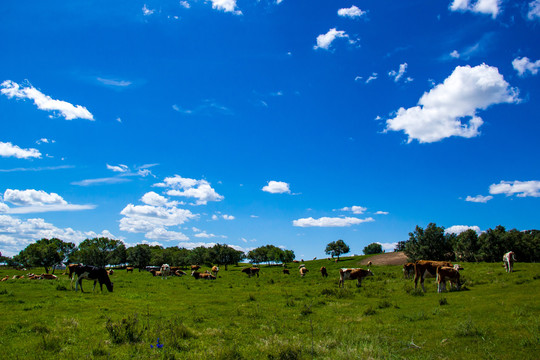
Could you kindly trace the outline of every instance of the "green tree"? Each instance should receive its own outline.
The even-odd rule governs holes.
[[[21,262],[24,266],[44,267],[47,274],[52,267],[54,274],[55,267],[65,261],[75,249],[75,245],[72,243],[67,243],[57,238],[47,239],[44,238],[29,245],[19,253],[15,260]]]
[[[377,254],[382,253],[383,249],[382,250],[382,245],[377,243],[372,243],[365,247],[364,246],[363,253],[366,255]]]
[[[417,225],[414,232],[409,233],[409,239],[406,244],[404,252],[412,261],[421,260],[452,260],[453,256],[453,243],[455,238],[455,234],[445,234],[444,227],[439,227],[433,223],[429,223],[425,230]]]
[[[349,246],[342,240],[340,239],[338,240],[330,243],[326,245],[325,253],[331,255],[333,259],[336,255],[338,262],[339,260],[340,255],[348,253],[350,250]]]
[[[127,260],[129,264],[139,269],[140,271],[150,264],[151,258],[151,250],[149,245],[145,244],[138,244],[137,246],[131,247],[127,249]]]
[[[201,246],[191,249],[189,259],[191,264],[198,265],[210,265],[211,263],[208,252],[208,248]]]
[[[479,248],[478,239],[478,235],[475,230],[469,229],[457,235],[454,245],[454,251],[456,260],[471,262],[473,261],[477,261],[477,255]]]
[[[511,251],[513,244],[508,244],[506,236],[506,230],[503,226],[499,225],[494,229],[489,229],[480,235],[478,239],[479,249],[479,256],[482,261],[489,262],[497,262],[502,261],[502,257],[506,252]]]
[[[212,247],[208,249],[208,254],[210,261],[214,264],[220,265],[224,265],[226,270],[228,270],[228,265],[232,265],[236,264],[245,258],[245,254],[241,251],[236,250],[233,248],[225,244],[217,244]]]
[[[103,268],[114,261],[115,252],[123,243],[119,240],[114,240],[104,237],[99,238],[85,239],[79,246],[77,256],[80,262],[88,265],[92,265]]]

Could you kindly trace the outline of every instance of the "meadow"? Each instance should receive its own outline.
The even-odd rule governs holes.
[[[500,263],[463,263],[462,277],[466,280],[463,290],[437,294],[434,279],[426,279],[426,294],[414,290],[413,279],[403,279],[401,266],[372,266],[374,276],[366,279],[360,289],[351,281],[346,282],[344,290],[338,288],[338,267],[356,267],[364,257],[348,257],[336,264],[325,259],[305,262],[310,272],[302,279],[295,265],[290,263],[291,275],[284,275],[280,266],[262,266],[260,278],[249,278],[234,266],[221,270],[216,281],[196,280],[190,276],[162,279],[145,272],[118,270],[111,276],[115,292],[92,292],[92,282],[84,281],[85,293],[72,291],[67,276],[57,271],[58,280],[10,280],[0,283],[0,359],[284,359],[529,359],[540,359],[540,264],[516,263],[514,273],[506,274]],[[0,277],[22,273],[12,269],[0,268]],[[326,265],[330,276],[323,279],[317,269]],[[42,273],[41,268],[27,271]]]

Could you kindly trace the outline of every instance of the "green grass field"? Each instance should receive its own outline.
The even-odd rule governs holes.
[[[540,264],[515,263],[515,273],[507,274],[499,263],[462,264],[465,269],[461,272],[466,281],[463,291],[438,294],[433,279],[426,279],[426,294],[414,291],[413,281],[404,279],[400,266],[373,266],[374,277],[365,280],[362,287],[357,289],[354,281],[348,281],[344,289],[338,289],[338,267],[357,267],[362,257],[350,257],[336,264],[327,260],[306,261],[309,273],[302,279],[293,263],[290,276],[282,274],[281,267],[261,267],[261,278],[249,278],[236,267],[221,270],[216,281],[196,280],[190,276],[161,279],[144,272],[115,271],[111,278],[114,283],[114,293],[92,291],[92,282],[84,281],[85,293],[71,291],[67,276],[59,275],[59,280],[10,280],[0,283],[0,359],[344,359],[540,359]],[[0,277],[23,273],[8,269],[0,269]],[[324,264],[331,275],[323,280],[318,270]],[[156,347],[158,337],[163,347]],[[42,269],[31,269],[38,274]]]

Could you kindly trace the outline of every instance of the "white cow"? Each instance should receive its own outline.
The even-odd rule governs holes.
[[[160,269],[161,274],[162,278],[163,279],[164,277],[166,280],[169,275],[170,277],[171,271],[170,266],[167,264],[163,264]]]
[[[510,251],[503,255],[503,262],[507,273],[508,272],[512,272],[513,270],[513,263],[516,261],[514,252],[512,251]]]

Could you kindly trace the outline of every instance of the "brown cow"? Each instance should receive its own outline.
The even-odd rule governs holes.
[[[362,279],[368,276],[373,276],[373,274],[369,269],[367,270],[359,268],[342,268],[339,270],[340,274],[339,287],[344,287],[344,280],[357,280],[357,287],[361,287],[361,285]]]
[[[242,268],[241,272],[245,273],[249,276],[247,277],[251,277],[255,275],[258,277],[259,277],[259,270],[261,269],[254,267],[248,267],[243,269]]]
[[[328,277],[328,275],[326,267],[325,268],[324,266],[320,268],[320,270],[322,277]]]
[[[187,275],[184,271],[180,270],[176,270],[173,274],[177,276],[182,276]]]
[[[162,272],[160,271],[152,270],[148,271],[155,277],[158,276],[162,276]]]
[[[126,274],[128,272],[132,272],[133,273],[134,268],[132,267],[126,267]]]
[[[454,266],[449,262],[443,261],[417,260],[415,264],[415,276],[414,280],[415,284],[415,289],[417,288],[418,280],[420,279],[422,289],[425,293],[424,281],[424,277],[429,276],[436,276],[437,267],[442,266],[446,266],[450,267]]]
[[[302,266],[299,270],[301,277],[304,277],[309,270],[307,268],[303,267]]]
[[[410,279],[414,273],[414,263],[410,263],[410,262],[403,265],[403,271],[404,277]]]
[[[9,275],[6,275],[5,277],[0,280],[2,282],[9,280]]]
[[[282,272],[283,270],[283,274],[291,275],[290,274],[290,273],[289,269],[283,269]]]
[[[198,265],[191,265],[191,271],[196,271],[200,269],[202,267]]]
[[[114,272],[113,269],[109,269],[111,270],[107,270],[107,272],[110,277],[111,274],[112,276]]]
[[[211,274],[205,273],[200,273],[196,271],[194,271],[190,274],[196,279],[213,280],[217,279],[216,278],[216,277]]]
[[[217,275],[219,271],[220,270],[218,266],[213,266],[211,270],[212,274],[217,277]]]
[[[368,261],[367,265],[368,267],[372,266],[372,262],[370,261]]]
[[[42,279],[53,280],[57,279],[57,276],[56,276],[52,274],[41,274],[40,277]]]
[[[460,276],[459,272],[455,267],[439,266],[436,271],[437,276],[438,292],[441,293],[443,289],[446,290],[446,281],[449,280],[452,286],[453,284],[457,290],[460,290],[461,285],[460,280]]]

